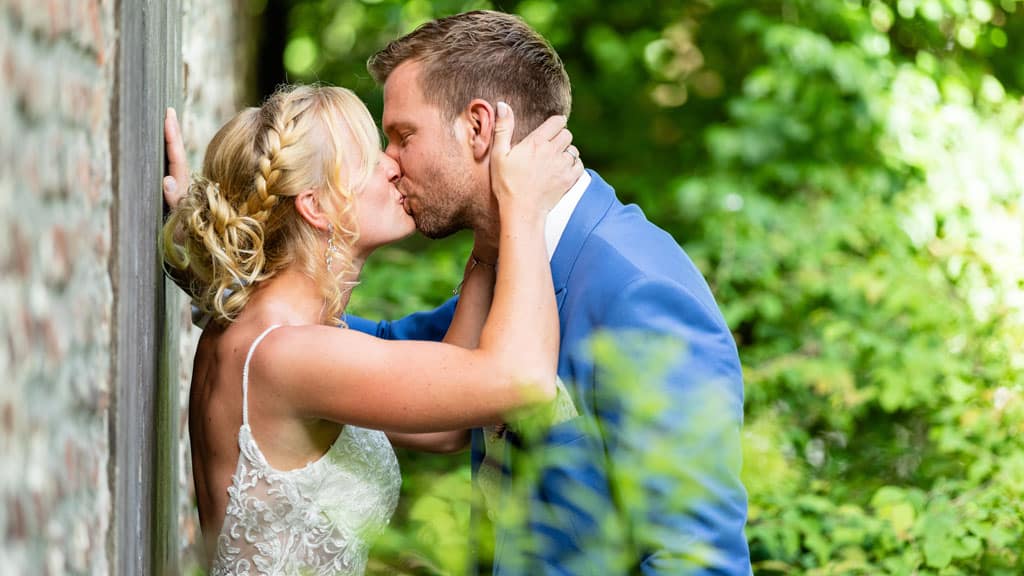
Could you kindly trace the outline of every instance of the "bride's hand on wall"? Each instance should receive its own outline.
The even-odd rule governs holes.
[[[174,108],[167,108],[164,126],[164,132],[168,165],[168,173],[163,180],[163,189],[164,201],[170,209],[174,209],[185,193],[183,185],[187,187],[189,176],[186,154],[178,120]]]

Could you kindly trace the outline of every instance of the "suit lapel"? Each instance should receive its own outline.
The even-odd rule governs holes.
[[[560,313],[565,299],[568,280],[583,245],[595,227],[605,215],[615,200],[614,190],[594,171],[588,170],[592,180],[576,207],[559,241],[551,260],[551,270],[557,305]],[[564,318],[560,318],[564,326]]]

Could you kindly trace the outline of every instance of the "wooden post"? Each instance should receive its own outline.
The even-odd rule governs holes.
[[[114,496],[115,559],[118,575],[177,574],[178,568],[177,424],[178,420],[177,350],[177,308],[161,271],[157,240],[162,218],[161,179],[164,172],[163,121],[165,107],[179,104],[181,59],[181,0],[121,0],[117,7],[119,35],[117,77],[118,100],[115,105],[112,144],[116,156],[114,226],[116,242],[115,271],[115,348],[116,418],[114,436],[116,476]]]

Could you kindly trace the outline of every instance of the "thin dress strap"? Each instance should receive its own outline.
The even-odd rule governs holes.
[[[243,424],[248,426],[248,410],[247,395],[248,387],[249,365],[254,352],[259,343],[274,329],[280,326],[276,324],[269,327],[255,339],[249,350],[244,364],[243,371]]]

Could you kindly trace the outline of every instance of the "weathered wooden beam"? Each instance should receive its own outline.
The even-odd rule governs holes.
[[[114,510],[116,574],[177,574],[178,555],[177,514],[177,319],[167,300],[168,290],[161,272],[157,241],[162,213],[160,183],[164,170],[163,117],[166,106],[179,104],[181,59],[180,0],[121,0],[117,6],[119,37],[112,145],[115,154],[114,263],[116,326],[114,354],[116,418],[113,429],[116,472]]]

